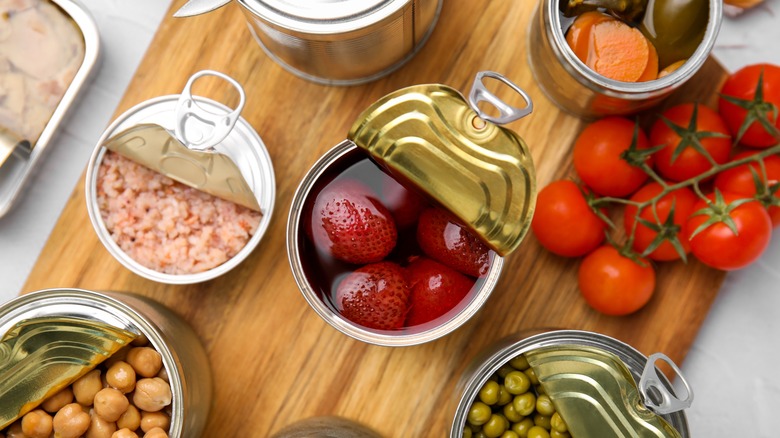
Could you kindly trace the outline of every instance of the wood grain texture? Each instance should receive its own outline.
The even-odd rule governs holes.
[[[477,70],[500,71],[528,92],[536,104],[534,114],[511,125],[530,145],[537,168],[539,188],[556,179],[573,175],[570,157],[572,142],[583,122],[557,110],[535,85],[527,63],[526,30],[533,11],[532,0],[496,0],[488,2],[445,1],[439,24],[425,48],[408,64],[388,77],[367,85],[345,88],[324,87],[298,79],[272,62],[252,40],[236,3],[215,12],[190,19],[173,19],[170,14],[185,2],[177,0],[162,24],[115,115],[154,96],[179,93],[191,73],[208,68],[223,71],[243,84],[249,98],[243,115],[263,137],[276,168],[277,208],[265,238],[246,261],[224,277],[195,286],[169,286],[147,281],[127,271],[101,246],[87,217],[82,177],[60,218],[23,290],[30,291],[54,287],[77,287],[95,290],[126,290],[141,293],[166,304],[192,324],[209,352],[215,384],[213,409],[204,436],[266,436],[295,420],[315,415],[335,414],[361,421],[389,437],[443,436],[450,425],[457,379],[478,350],[504,336],[531,328],[550,327],[584,329],[600,332],[630,343],[646,354],[661,350],[679,363],[683,359],[725,276],[696,262],[659,265],[657,293],[647,307],[631,317],[607,317],[591,310],[579,296],[576,283],[578,261],[560,258],[544,251],[530,235],[519,249],[508,257],[503,278],[482,311],[455,333],[426,345],[395,349],[361,344],[329,327],[307,305],[293,281],[285,251],[285,227],[292,194],[306,171],[320,155],[343,139],[358,114],[376,99],[401,87],[420,83],[443,82],[466,93]],[[711,59],[694,79],[667,102],[697,99],[710,103],[726,73]],[[216,82],[203,84],[196,92],[231,104],[230,88]]]

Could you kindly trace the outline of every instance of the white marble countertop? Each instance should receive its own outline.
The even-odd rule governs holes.
[[[780,373],[776,368],[780,361],[780,351],[777,338],[780,332],[780,234],[776,233],[774,239],[761,259],[746,269],[729,274],[682,368],[695,392],[695,401],[688,414],[692,435],[700,437],[773,437],[777,435],[776,413],[780,407]],[[66,126],[48,152],[22,197],[10,213],[0,219],[0,303],[7,301],[19,293],[81,173],[94,145],[111,117],[170,2],[158,0],[81,0],[92,13],[100,30],[103,46],[102,66]],[[735,20],[724,19],[714,54],[728,70],[733,71],[745,65],[760,62],[780,63],[780,20],[772,11],[780,11],[780,0],[766,0],[765,4]]]

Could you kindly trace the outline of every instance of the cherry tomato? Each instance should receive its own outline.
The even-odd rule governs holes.
[[[554,253],[562,256],[573,257],[585,255],[599,246],[605,237],[604,231],[606,224],[593,211],[587,203],[580,188],[573,181],[560,180],[551,183],[538,193],[535,213],[531,226],[536,237],[545,248]]]
[[[736,137],[743,124],[748,113],[747,109],[734,103],[729,102],[724,96],[736,98],[746,101],[753,101],[757,87],[759,77],[763,71],[763,101],[780,109],[780,66],[768,64],[757,64],[744,67],[729,77],[721,89],[722,96],[719,100],[719,111],[729,128],[732,134]],[[777,144],[778,140],[771,135],[758,121],[753,121],[740,139],[740,143],[747,146],[764,148]],[[768,121],[773,124],[776,128],[780,128],[780,120],[766,104],[763,109]],[[756,108],[761,112],[763,108]]]
[[[719,222],[712,224],[694,236],[692,235],[708,218],[704,215],[695,215],[690,217],[686,223],[684,231],[690,242],[692,253],[701,261],[709,266],[723,270],[733,270],[742,268],[756,260],[763,252],[769,244],[772,230],[772,223],[766,210],[758,201],[749,201],[734,208],[726,214],[731,218],[736,226],[737,235],[725,223]],[[728,204],[740,199],[744,199],[744,196],[731,193],[722,193],[723,200]],[[694,214],[707,206],[703,200],[699,200],[694,207]],[[707,197],[712,201],[716,200],[715,194],[711,194]]]
[[[761,170],[759,164],[755,162],[738,166],[721,172],[717,175],[714,183],[716,188],[724,192],[730,192],[746,196],[751,197],[756,195],[756,187],[750,167],[752,167],[758,176],[762,177]],[[775,155],[771,155],[763,158],[767,179],[770,185],[780,183],[780,156]],[[772,206],[767,210],[774,226],[780,225],[780,207]],[[743,152],[734,156],[733,161],[753,155],[751,152]],[[774,194],[774,198],[780,198],[780,191]]]
[[[655,154],[655,167],[662,176],[673,181],[682,181],[696,176],[710,169],[712,165],[704,156],[693,148],[690,143],[683,138],[665,123],[663,119],[659,118],[652,127],[650,133],[650,144],[655,145],[664,145],[666,146]],[[731,149],[731,141],[728,129],[718,113],[703,105],[696,105],[697,113],[695,131],[691,134],[696,136],[704,149],[711,155],[715,162],[721,164],[728,161]],[[687,130],[694,111],[694,104],[681,104],[664,111],[662,115],[672,123]],[[682,139],[686,146],[672,163],[672,158]],[[727,137],[707,137],[707,132],[721,134]]]
[[[644,266],[622,255],[613,246],[605,245],[600,247],[585,257],[580,265],[578,275],[578,282],[581,293],[588,304],[597,311],[609,315],[625,315],[635,312],[646,304],[652,296],[655,288],[656,278],[654,269],[647,260],[640,259]]]
[[[671,192],[659,199],[656,204],[656,212],[662,224],[668,219],[673,204],[675,206],[673,221],[678,230],[677,237],[686,254],[690,252],[690,247],[682,232],[685,223],[692,212],[697,199],[692,190],[684,187]],[[658,232],[640,222],[636,227],[633,248],[642,254],[656,238]],[[667,261],[679,259],[680,255],[669,241],[665,241],[647,256],[652,259],[659,261]],[[644,186],[631,197],[632,202],[645,202],[655,197],[663,191],[660,184],[653,182]],[[631,232],[637,213],[637,207],[629,205],[624,212],[624,224],[627,235]],[[651,205],[642,209],[639,217],[652,223],[656,223],[656,219]]]
[[[636,126],[635,122],[619,117],[607,117],[588,125],[579,135],[574,145],[573,158],[575,168],[580,178],[587,186],[600,195],[618,197],[627,196],[636,191],[646,180],[648,176],[641,168],[630,164],[620,156],[631,146]],[[649,148],[649,141],[640,128],[637,132],[636,148],[640,150]],[[649,155],[644,161],[652,167],[652,160]]]

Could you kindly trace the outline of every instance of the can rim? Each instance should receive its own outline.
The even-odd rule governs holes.
[[[396,347],[417,345],[435,340],[452,332],[468,321],[481,309],[496,286],[503,268],[504,257],[495,255],[481,287],[469,303],[447,321],[435,327],[412,333],[374,330],[364,328],[348,320],[327,306],[308,282],[301,260],[299,234],[305,201],[318,180],[338,159],[358,150],[358,146],[347,140],[333,147],[321,157],[304,176],[293,197],[287,225],[287,253],[294,279],[303,296],[312,309],[327,323],[342,333],[357,340],[375,345]]]
[[[708,0],[709,14],[707,25],[701,42],[688,60],[680,67],[665,77],[644,82],[624,82],[615,80],[602,76],[591,69],[576,56],[566,41],[561,26],[561,21],[557,6],[560,0],[542,0],[544,26],[549,38],[552,42],[551,46],[557,57],[562,60],[563,67],[582,85],[610,96],[624,99],[629,98],[640,100],[651,98],[665,93],[672,89],[677,88],[693,76],[705,62],[715,43],[722,21],[722,0]]]
[[[0,307],[0,335],[6,333],[9,327],[25,317],[61,314],[56,311],[47,314],[46,306],[70,306],[68,316],[76,315],[96,319],[114,325],[118,322],[124,323],[123,329],[144,335],[161,356],[164,367],[168,373],[172,395],[170,437],[180,437],[182,433],[184,413],[183,408],[184,391],[181,379],[182,370],[178,367],[172,353],[158,327],[151,320],[120,300],[106,294],[77,288],[52,288],[32,292],[15,298]],[[114,321],[104,321],[100,318],[101,314],[116,317]],[[82,315],[74,310],[79,307],[84,307],[85,311]],[[103,312],[95,312],[96,308]]]
[[[272,218],[276,195],[275,176],[270,156],[262,140],[257,133],[243,117],[239,117],[236,127],[241,126],[247,135],[251,135],[257,146],[256,151],[260,154],[259,158],[262,162],[265,173],[263,180],[264,184],[263,201],[260,207],[264,210],[256,232],[240,251],[230,259],[209,270],[192,274],[168,274],[159,272],[146,267],[137,262],[121,249],[111,237],[100,214],[100,210],[97,203],[97,174],[104,155],[107,149],[103,145],[108,138],[127,122],[130,117],[145,108],[163,103],[176,102],[180,95],[168,95],[151,99],[137,104],[118,117],[108,126],[99,139],[88,162],[85,181],[85,193],[88,216],[99,239],[108,252],[127,269],[144,278],[162,283],[182,285],[204,282],[222,275],[236,267],[254,251],[268,230]],[[194,95],[194,100],[199,104],[207,106],[212,105],[222,110],[230,110],[226,106],[211,99]]]

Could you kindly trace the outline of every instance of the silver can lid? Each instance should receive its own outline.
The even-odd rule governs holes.
[[[368,27],[389,17],[411,4],[413,0],[238,0],[240,4],[265,20],[286,29],[311,33],[323,34],[347,32]]]

